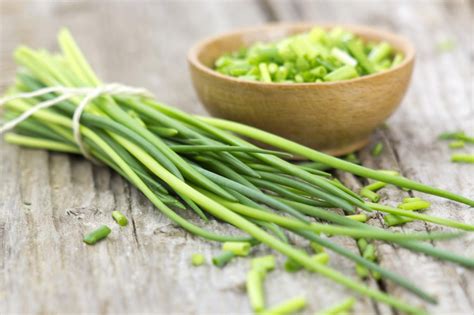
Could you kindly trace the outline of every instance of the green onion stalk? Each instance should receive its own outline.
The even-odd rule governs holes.
[[[432,246],[428,241],[448,239],[473,231],[473,225],[367,202],[326,172],[330,168],[339,169],[364,177],[446,198],[473,206],[474,200],[385,172],[370,169],[324,154],[282,138],[248,126],[224,120],[193,116],[172,107],[159,103],[149,95],[98,95],[89,102],[80,116],[80,147],[74,132],[73,117],[85,95],[65,95],[57,91],[41,94],[42,89],[50,87],[79,88],[96,88],[104,85],[97,77],[67,30],[62,30],[59,35],[60,54],[53,54],[43,50],[38,51],[22,46],[17,49],[14,56],[19,68],[15,84],[7,90],[4,117],[7,122],[27,113],[32,114],[14,126],[13,130],[4,135],[7,142],[33,148],[76,154],[81,154],[84,148],[93,159],[112,168],[137,188],[169,219],[191,233],[208,240],[225,243],[222,255],[214,257],[213,263],[222,267],[237,255],[247,254],[251,246],[262,245],[267,246],[310,271],[318,273],[358,293],[408,313],[420,314],[422,310],[384,292],[367,286],[314,259],[289,241],[288,234],[294,234],[330,250],[380,275],[430,303],[436,303],[436,299],[410,281],[339,245],[323,235],[339,235],[356,239],[379,240],[470,268],[474,268],[474,260]],[[337,208],[349,213],[379,211],[454,228],[463,231],[428,233],[397,233],[368,225],[335,212]],[[228,236],[206,230],[206,222],[215,218],[241,231]],[[177,213],[176,208],[192,210],[202,221],[198,224],[192,223]],[[232,133],[239,134],[274,146],[277,150],[267,150],[255,146]],[[297,165],[284,159],[294,154],[305,157],[314,162]],[[60,101],[50,107],[32,111],[39,103]],[[13,99],[14,94],[39,92],[30,97]],[[248,243],[243,251],[235,252],[237,247]]]

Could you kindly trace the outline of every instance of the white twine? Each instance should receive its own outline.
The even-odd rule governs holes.
[[[70,88],[61,86],[44,88],[26,93],[20,93],[2,98],[0,100],[0,108],[7,103],[17,99],[30,99],[50,93],[60,93],[61,95],[53,99],[41,102],[32,107],[14,119],[6,123],[0,127],[0,134],[12,129],[22,122],[26,120],[40,110],[52,107],[74,96],[83,96],[83,98],[74,112],[72,120],[72,127],[74,138],[82,154],[89,159],[94,160],[85,147],[80,132],[80,119],[84,110],[91,101],[96,98],[103,95],[132,95],[151,96],[150,92],[142,88],[136,88],[123,85],[116,83],[112,83],[100,87]]]

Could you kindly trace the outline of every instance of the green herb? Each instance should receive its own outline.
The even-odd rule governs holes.
[[[232,251],[223,251],[222,253],[217,256],[214,256],[212,259],[213,264],[218,267],[222,268],[223,267],[231,260],[236,256]]]
[[[282,315],[286,315],[295,313],[303,309],[306,305],[306,299],[301,297],[296,297],[283,302],[269,309],[260,312],[261,315],[276,315],[274,314]]]
[[[433,246],[424,240],[438,240],[459,237],[461,233],[395,233],[371,226],[339,214],[328,208],[341,208],[347,213],[355,213],[356,208],[366,211],[378,211],[465,230],[474,229],[469,224],[367,202],[323,170],[332,168],[400,187],[419,191],[472,205],[474,201],[459,195],[412,181],[397,174],[374,170],[324,154],[255,128],[223,120],[193,116],[158,102],[151,97],[124,95],[106,95],[93,99],[80,117],[80,135],[87,151],[96,159],[112,168],[138,189],[169,219],[184,229],[200,237],[216,242],[232,242],[231,251],[224,251],[212,259],[214,265],[222,267],[238,254],[245,254],[255,243],[271,248],[285,256],[293,263],[312,272],[316,272],[360,294],[389,305],[402,312],[417,313],[419,309],[386,293],[352,279],[323,263],[328,256],[320,254],[316,260],[296,245],[290,243],[286,234],[297,235],[349,259],[367,269],[375,277],[377,273],[430,302],[436,300],[404,278],[387,270],[320,235],[342,235],[357,239],[376,239],[468,267],[474,267],[473,260]],[[54,109],[41,109],[15,127],[14,132],[5,136],[9,142],[34,147],[74,153],[80,152],[72,131],[72,118],[83,96],[69,98],[56,92],[40,95],[41,88],[62,86],[72,88],[96,87],[104,85],[96,76],[68,32],[62,31],[58,37],[63,54],[53,54],[22,47],[15,52],[15,59],[21,69],[7,95],[35,92],[35,97],[28,99],[10,99],[4,107],[5,120],[10,121],[41,103],[60,98]],[[282,53],[295,61],[279,64],[279,48],[271,47],[241,53],[252,59],[251,68],[244,63],[234,64],[229,73],[240,76],[246,70],[253,76],[260,76],[259,64],[264,63],[273,83],[278,74],[282,80],[318,80],[354,62],[338,50],[327,49],[332,58],[326,59],[313,52],[303,40],[288,41]],[[211,217],[235,227],[241,234],[223,235],[203,229]],[[332,42],[358,40],[343,31],[329,31],[327,39]],[[264,150],[237,136],[242,135],[277,148],[282,151]],[[283,159],[289,154],[306,157],[313,162],[296,165]],[[200,223],[193,223],[177,213],[175,207],[191,210]],[[324,37],[324,32],[312,31],[308,38],[317,41]],[[359,63],[363,59],[346,51],[345,45],[335,45]],[[386,68],[391,58],[384,58],[373,69]],[[219,66],[230,65],[233,58],[220,58]],[[368,70],[357,64],[358,75],[364,75]],[[274,265],[270,261],[268,265],[261,263],[260,271]],[[323,222],[313,222],[310,217],[318,218]],[[379,54],[385,54],[383,47],[379,47]]]
[[[446,39],[439,42],[438,42],[437,46],[437,50],[442,53],[449,52],[455,49],[455,42],[451,39]]]
[[[383,143],[380,142],[378,143],[373,147],[371,152],[372,156],[377,157],[378,155],[379,157],[382,152],[384,147],[383,148]]]
[[[457,163],[474,163],[474,155],[472,154],[453,154],[451,157],[451,161]]]
[[[126,216],[124,215],[119,211],[113,211],[112,214],[112,216],[117,223],[121,226],[126,226],[128,224],[128,220]]]
[[[222,250],[231,252],[238,256],[247,256],[249,253],[251,249],[251,244],[247,242],[224,242],[222,245]]]
[[[348,314],[351,309],[355,303],[356,301],[355,299],[351,297],[346,299],[342,302],[338,304],[324,310],[320,312],[316,313],[316,315],[335,315]]]
[[[427,208],[431,206],[431,205],[429,202],[421,200],[417,200],[415,201],[405,202],[399,205],[398,208],[405,210],[422,210]]]
[[[264,310],[265,306],[264,298],[263,281],[265,277],[265,273],[261,270],[257,269],[251,269],[247,274],[247,280],[246,284],[247,292],[252,308],[254,312],[260,312]]]
[[[275,257],[272,255],[266,255],[268,256],[263,256],[252,259],[251,265],[252,264],[252,269],[262,270],[266,272],[274,270],[276,262],[275,261]]]
[[[95,244],[99,241],[106,238],[110,233],[111,229],[105,225],[102,225],[102,226],[84,236],[83,240],[86,244],[90,245],[94,245]]]
[[[380,195],[379,195],[371,190],[364,188],[360,191],[361,196],[365,197],[372,201],[373,202],[378,202],[380,199]]]
[[[205,262],[205,258],[202,254],[196,253],[191,255],[191,262],[193,266],[200,266],[204,264]]]
[[[318,263],[327,265],[329,263],[330,257],[327,252],[323,252],[312,256],[311,257],[314,261],[318,262]]]
[[[309,32],[293,35],[274,42],[263,43],[259,42],[236,52],[231,52],[220,57],[214,63],[216,71],[225,75],[236,77],[241,79],[269,83],[292,83],[325,82],[346,80],[388,69],[403,61],[403,54],[394,52],[390,44],[383,42],[378,44],[365,42],[359,37],[341,28],[336,27],[328,31],[316,27]],[[369,47],[373,47],[368,55]]]
[[[449,145],[449,147],[453,149],[462,148],[465,146],[465,142],[462,140],[458,140],[451,142]]]
[[[346,215],[346,219],[347,218],[360,222],[366,222],[368,218],[367,215],[363,214],[357,214],[355,215]]]
[[[363,187],[363,189],[369,190],[375,192],[386,186],[386,183],[378,181]]]
[[[421,198],[417,197],[407,197],[403,199],[403,203],[406,203],[418,201],[424,201]]]

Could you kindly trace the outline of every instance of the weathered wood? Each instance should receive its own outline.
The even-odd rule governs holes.
[[[466,30],[474,27],[472,16],[472,2],[464,1],[429,2],[425,1],[384,2],[378,1],[297,1],[291,3],[276,0],[269,2],[278,8],[274,11],[277,18],[288,20],[309,20],[317,22],[334,22],[378,25],[404,34],[413,40],[418,50],[417,62],[411,89],[404,101],[404,106],[389,120],[389,129],[379,131],[373,142],[383,141],[386,149],[380,158],[372,158],[368,149],[361,151],[361,159],[365,165],[377,168],[398,170],[407,177],[472,196],[474,170],[468,165],[455,165],[449,162],[451,151],[444,142],[437,141],[436,135],[447,130],[465,129],[472,133],[474,129],[474,105],[469,96],[473,80],[472,74],[468,70],[473,67],[468,55],[473,54],[472,37]],[[381,265],[416,280],[419,286],[441,298],[438,306],[429,306],[430,313],[471,313],[474,306],[473,273],[406,250],[387,245],[378,245]],[[474,222],[474,213],[464,206],[414,192],[409,195],[421,196],[434,204],[428,214],[469,222]],[[473,257],[473,236],[469,235],[462,240],[439,243],[433,245]],[[389,188],[383,190],[384,198],[394,206],[408,194],[397,189]],[[413,302],[417,302],[410,294],[388,283],[383,284],[389,293]],[[414,222],[404,226],[402,230],[429,231],[442,229],[433,225]],[[443,54],[437,51],[437,44],[445,40],[453,40],[457,45],[452,52]],[[356,189],[362,185],[356,178],[344,176],[346,180],[355,184]],[[377,225],[384,225],[379,215]]]
[[[411,89],[402,107],[390,121],[388,130],[379,131],[374,140],[381,136],[387,148],[379,159],[371,157],[366,150],[361,153],[363,163],[370,166],[399,169],[408,177],[472,196],[474,172],[472,166],[450,164],[448,147],[434,138],[439,132],[460,127],[474,133],[474,113],[472,99],[472,32],[466,31],[473,28],[472,7],[468,1],[429,2],[420,0],[395,2],[369,1],[150,1],[110,2],[79,1],[67,2],[2,0],[0,6],[0,90],[4,89],[14,76],[15,67],[11,59],[11,51],[20,43],[51,49],[55,47],[55,35],[60,27],[68,26],[103,80],[150,88],[163,101],[194,113],[204,113],[192,90],[185,60],[187,49],[198,39],[240,26],[259,24],[272,20],[307,20],[364,23],[387,27],[411,37],[420,50]],[[225,313],[250,313],[243,282],[249,261],[241,259],[221,270],[210,266],[189,268],[189,256],[196,251],[208,256],[219,252],[219,245],[205,242],[182,231],[161,214],[138,192],[110,170],[96,166],[78,157],[17,148],[0,141],[0,313],[137,313],[141,312],[194,314]],[[428,308],[433,313],[472,313],[474,291],[473,272],[387,245],[378,247],[381,264],[413,279],[423,288],[441,297],[439,306]],[[350,295],[349,291],[319,276],[304,272],[293,274],[273,272],[266,283],[270,306],[288,297],[303,294],[309,299],[309,311],[313,312]],[[465,207],[435,198],[427,198],[434,203],[430,214],[474,222],[474,214]],[[107,241],[91,248],[81,243],[82,234],[103,222],[114,228]],[[472,257],[474,253],[473,236],[436,245]],[[390,309],[364,299],[356,305],[356,314],[391,313]],[[122,229],[113,224],[109,212],[118,208],[130,218],[130,226]],[[453,38],[458,46],[452,53],[436,54],[435,44],[445,38]],[[333,255],[331,265],[349,276],[355,277],[352,263]],[[417,303],[421,302],[404,291],[385,282],[387,292]],[[407,194],[389,187],[382,192],[394,203]],[[434,226],[409,223],[403,230],[432,230]],[[235,231],[212,221],[208,229],[225,232]],[[351,240],[337,239],[347,247],[357,251]],[[355,177],[344,177],[356,185],[363,185]],[[194,220],[195,216],[182,212]]]

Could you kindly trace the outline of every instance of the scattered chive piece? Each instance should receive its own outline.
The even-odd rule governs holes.
[[[223,252],[218,255],[219,256],[214,256],[212,259],[212,263],[216,266],[221,268],[223,267],[231,260],[236,256],[233,252],[229,251],[223,251]]]
[[[422,210],[430,207],[431,205],[432,204],[428,202],[423,200],[421,200],[417,201],[405,202],[399,205],[398,208],[405,210]]]
[[[388,214],[383,217],[385,224],[390,227],[392,226],[396,226],[404,224],[410,222],[414,221],[414,219],[409,218],[397,215],[389,214]]]
[[[291,273],[299,271],[303,268],[303,266],[294,260],[290,258],[289,258],[285,261],[284,266],[284,267],[287,272],[291,272]]]
[[[128,224],[128,220],[126,216],[124,215],[119,211],[113,211],[112,214],[113,219],[121,226],[126,226]]]
[[[373,183],[372,183],[362,188],[365,189],[375,192],[386,186],[386,183],[378,181]]]
[[[473,136],[469,136],[463,131],[457,131],[455,132],[445,132],[439,135],[438,138],[438,139],[443,140],[460,140],[469,143],[474,143],[474,138]]]
[[[286,315],[295,313],[302,309],[306,306],[306,299],[302,297],[296,297],[283,302],[275,306],[260,313],[262,315]]]
[[[380,156],[381,152],[382,153],[384,147],[383,144],[384,143],[378,142],[373,148],[371,152],[372,156],[376,157]]]
[[[360,222],[365,223],[367,221],[368,217],[367,215],[363,214],[357,214],[353,215],[346,215],[346,219],[347,218]]]
[[[247,256],[249,253],[251,249],[251,244],[247,242],[224,242],[222,245],[222,250],[225,251],[229,251],[238,256]]]
[[[311,257],[313,260],[321,264],[327,265],[329,263],[330,257],[326,252],[322,252],[312,256]]]
[[[368,242],[364,239],[359,239],[357,242],[357,244],[361,252],[364,252],[368,245]]]
[[[451,161],[457,163],[474,163],[474,154],[453,154],[451,157]]]
[[[346,154],[345,159],[346,161],[356,164],[361,164],[361,162],[358,158],[355,153],[351,153],[347,155]]]
[[[359,264],[356,264],[355,269],[356,273],[360,278],[364,279],[368,277],[370,273],[369,274],[369,270],[365,267]]]
[[[438,52],[443,53],[449,52],[453,50],[455,47],[455,42],[451,39],[446,39],[442,41],[441,41],[437,44],[437,48]]]
[[[251,269],[247,274],[247,279],[246,284],[247,294],[249,298],[252,309],[256,312],[261,312],[265,307],[264,297],[263,282],[265,277],[265,273],[261,270],[255,269]]]
[[[379,201],[381,196],[371,190],[363,188],[360,192],[361,196],[368,198],[371,201],[375,203]]]
[[[266,255],[268,256],[263,256],[252,259],[252,268],[255,269],[262,270],[266,272],[271,271],[275,268],[276,263],[275,261],[275,257],[272,255]]]
[[[462,140],[458,140],[451,142],[449,145],[449,147],[453,149],[462,148],[465,146],[465,142]]]
[[[349,312],[352,308],[356,301],[353,297],[352,297],[345,299],[342,303],[332,306],[320,312],[316,313],[316,315],[337,315],[348,314]]]
[[[403,199],[403,203],[407,203],[417,201],[422,201],[422,199],[418,197],[407,197]]]
[[[106,238],[109,234],[110,234],[111,230],[108,226],[104,225],[102,225],[102,226],[86,235],[83,240],[86,244],[91,245],[93,245],[99,241]]]
[[[313,250],[316,254],[320,253],[325,252],[325,250],[323,246],[315,242],[311,242],[310,245]]]
[[[197,253],[193,254],[192,253],[191,261],[193,266],[199,266],[203,265],[205,261],[205,257],[201,254]]]
[[[375,246],[372,244],[368,244],[363,252],[363,254],[362,256],[366,259],[371,261],[375,261],[376,259],[376,253]]]

